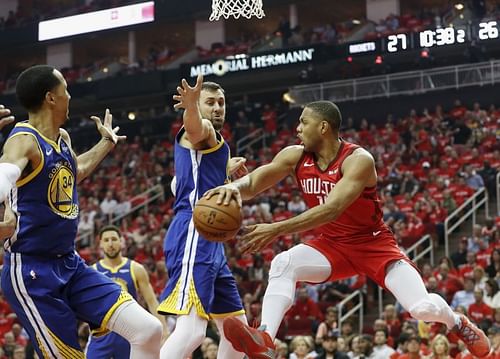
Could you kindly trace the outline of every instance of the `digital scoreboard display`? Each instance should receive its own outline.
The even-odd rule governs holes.
[[[348,55],[364,54],[372,52],[383,53],[398,53],[409,50],[427,49],[452,45],[469,43],[473,41],[481,42],[495,40],[500,41],[499,30],[499,22],[495,20],[475,23],[461,27],[448,27],[433,29],[428,29],[417,32],[394,34],[375,40],[348,44]]]

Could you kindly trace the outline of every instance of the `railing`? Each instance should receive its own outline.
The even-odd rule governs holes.
[[[424,236],[410,247],[405,250],[406,255],[413,261],[416,262],[421,259],[426,255],[429,254],[430,258],[430,263],[433,267],[434,263],[434,247],[432,237],[428,234]],[[383,289],[379,285],[378,290],[378,304],[379,314],[381,317],[383,310]],[[428,246],[422,248],[425,242],[429,242]]]
[[[479,208],[484,204],[485,205],[486,215],[488,218],[489,214],[488,193],[484,187],[476,191],[473,196],[466,201],[446,218],[444,225],[445,247],[445,256],[449,256],[449,237],[452,232],[458,228],[460,224],[467,220],[472,215],[472,229],[476,223],[476,213]],[[482,200],[478,198],[482,196]],[[470,209],[466,209],[470,206]],[[463,212],[467,210],[464,214]],[[453,220],[454,222],[450,224]]]
[[[341,328],[342,326],[342,322],[353,315],[354,313],[359,312],[359,331],[361,332],[363,328],[363,310],[364,312],[363,303],[363,295],[360,289],[352,293],[337,304],[338,314],[338,327]],[[359,303],[354,306],[344,314],[343,313],[345,305],[357,296],[359,297]]]
[[[237,155],[244,154],[245,150],[261,140],[262,142],[262,148],[266,147],[266,143],[265,141],[266,135],[263,129],[264,128],[259,128],[247,135],[238,140],[236,144],[236,151]]]
[[[382,97],[389,97],[397,95],[412,95],[447,89],[457,89],[470,86],[493,85],[500,82],[500,60],[486,62],[437,68],[418,71],[414,71],[356,79],[328,82],[317,84],[297,86],[290,88],[289,92],[294,101],[293,106],[298,107],[317,100],[330,100],[335,102],[352,101],[363,99]]]
[[[109,224],[119,225],[119,221],[124,218],[140,209],[145,208],[146,212],[148,212],[148,205],[154,201],[160,198],[164,201],[164,191],[163,186],[158,184],[152,187],[146,191],[138,195],[133,197],[130,201],[131,202],[144,199],[144,201],[137,205],[133,207],[125,214],[111,218]],[[93,231],[87,231],[78,234],[77,241],[83,242],[87,241],[93,246],[94,235]]]

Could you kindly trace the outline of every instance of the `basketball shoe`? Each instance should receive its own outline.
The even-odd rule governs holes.
[[[224,334],[235,350],[245,353],[249,359],[275,359],[276,353],[276,348],[269,334],[261,329],[255,329],[243,323],[235,317],[229,317],[224,320],[223,325]]]
[[[463,314],[459,314],[460,318],[460,327],[456,326],[452,330],[465,344],[470,353],[477,357],[481,358],[489,354],[491,348],[489,340],[486,336],[484,332],[475,325]]]

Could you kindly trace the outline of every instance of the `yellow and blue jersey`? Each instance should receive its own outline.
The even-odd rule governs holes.
[[[77,329],[79,320],[87,322],[91,329],[101,334],[106,332],[109,318],[122,303],[133,300],[129,294],[113,281],[86,265],[82,258],[76,253],[74,243],[77,232],[79,209],[76,187],[77,163],[68,144],[59,136],[56,141],[50,140],[27,122],[17,123],[8,137],[23,136],[33,136],[42,160],[34,168],[28,167],[29,173],[26,177],[18,181],[9,194],[9,203],[18,216],[18,224],[14,235],[3,243],[6,250],[1,278],[1,287],[7,301],[16,314],[18,319],[29,335],[39,358],[60,358],[69,359],[86,358],[80,347]]]
[[[117,359],[130,357],[130,345],[128,341],[116,333],[110,332],[105,335],[99,336],[91,336],[86,349],[86,355],[87,359]],[[93,268],[108,277],[120,286],[123,290],[127,292],[135,299],[137,299],[138,290],[138,286],[134,272],[133,261],[127,258],[123,258],[122,263],[118,266],[113,268],[108,266],[101,260],[94,264]]]
[[[133,261],[127,258],[123,258],[122,263],[118,266],[114,268],[107,266],[102,259],[93,265],[94,268],[111,279],[116,283],[120,285],[123,290],[128,292],[134,299],[137,299],[138,287],[135,275],[133,268]]]
[[[17,124],[11,132],[9,138],[21,135],[33,136],[37,144],[41,157],[39,165],[26,177],[18,181],[16,185],[12,190],[9,198],[11,206],[18,216],[18,227],[14,235],[5,242],[4,246],[7,251],[33,255],[61,255],[74,251],[74,242],[77,232],[79,211],[78,198],[75,180],[77,171],[76,162],[68,145],[60,135],[57,141],[53,141],[44,136],[27,122],[22,122]],[[57,238],[54,238],[54,233],[58,233]]]
[[[228,313],[243,313],[243,309],[234,279],[227,265],[223,244],[208,241],[195,230],[192,218],[193,210],[197,200],[208,190],[228,182],[227,164],[230,157],[230,151],[229,147],[221,135],[217,132],[217,145],[212,148],[204,150],[189,149],[179,144],[184,131],[182,127],[176,137],[174,153],[176,180],[176,199],[174,205],[175,216],[170,225],[164,241],[164,250],[166,265],[169,275],[169,280],[160,298],[161,302],[158,309],[158,313],[188,314],[191,307],[195,306],[198,315],[205,318],[216,315],[224,315]]]

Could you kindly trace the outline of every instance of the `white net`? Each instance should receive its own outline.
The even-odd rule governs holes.
[[[242,16],[248,19],[254,17],[261,18],[265,16],[262,6],[262,0],[212,0],[212,12],[209,19],[211,21],[215,21],[219,20],[221,16],[227,19],[231,16],[237,19]]]

